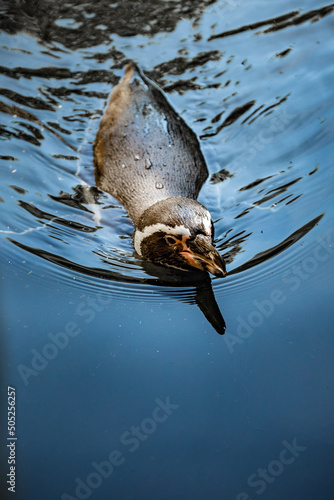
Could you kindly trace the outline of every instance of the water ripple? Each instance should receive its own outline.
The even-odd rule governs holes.
[[[125,211],[116,200],[94,187],[92,144],[110,92],[121,76],[125,62],[135,58],[140,64],[145,50],[145,70],[164,90],[170,102],[199,137],[211,176],[198,198],[210,210],[215,221],[215,245],[227,260],[227,279],[212,279],[214,292],[220,296],[254,290],[263,280],[282,275],[287,265],[300,257],[302,240],[312,241],[313,230],[321,224],[332,190],[330,182],[331,121],[334,105],[332,91],[333,67],[324,63],[329,58],[327,41],[330,37],[333,4],[306,12],[294,11],[234,28],[233,14],[226,30],[221,30],[226,23],[216,15],[212,2],[192,2],[167,2],[164,6],[148,3],[133,23],[125,22],[108,2],[78,6],[74,1],[62,6],[52,2],[48,29],[41,24],[45,16],[45,8],[31,16],[28,5],[14,7],[9,3],[4,8],[0,74],[3,82],[0,91],[0,138],[2,146],[0,160],[3,175],[1,228],[0,233],[6,239],[2,249],[2,256],[10,261],[14,249],[18,268],[39,280],[43,276],[87,292],[112,294],[122,300],[161,300],[166,297],[191,302],[198,300],[200,287],[207,279],[200,273],[179,273],[136,259],[132,244],[133,226]],[[102,10],[109,24],[105,30],[100,27]],[[210,27],[210,34],[202,36],[198,24]],[[162,42],[167,49],[158,54],[154,44],[160,47]],[[264,45],[260,38],[270,33]],[[60,15],[66,23],[56,23]]]

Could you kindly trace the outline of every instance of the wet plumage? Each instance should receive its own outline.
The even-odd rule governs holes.
[[[134,246],[137,253],[144,258],[153,262],[182,269],[196,268],[210,271],[214,274],[221,275],[225,273],[223,261],[211,243],[213,234],[211,217],[207,209],[196,200],[200,190],[208,175],[208,171],[195,134],[175,112],[159,88],[142,74],[132,65],[127,65],[124,76],[112,92],[107,109],[102,119],[94,144],[94,156],[96,184],[101,189],[108,192],[122,203],[133,221],[135,227]]]

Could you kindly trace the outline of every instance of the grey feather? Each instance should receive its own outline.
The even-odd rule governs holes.
[[[108,107],[102,120],[94,144],[94,158],[96,183],[99,188],[111,194],[123,204],[136,226],[143,212],[152,204],[172,196],[179,196],[196,199],[203,184],[209,175],[196,135],[178,115],[169,103],[162,91],[133,65],[127,65],[124,76],[112,92]]]

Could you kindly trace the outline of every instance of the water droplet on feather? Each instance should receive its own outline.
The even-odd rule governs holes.
[[[145,169],[149,170],[152,166],[152,163],[150,159],[149,158],[145,158]]]

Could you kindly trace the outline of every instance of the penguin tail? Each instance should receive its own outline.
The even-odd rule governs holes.
[[[124,82],[129,83],[131,80],[135,72],[139,70],[138,69],[137,65],[133,62],[126,63],[125,70],[122,80],[124,80]]]

